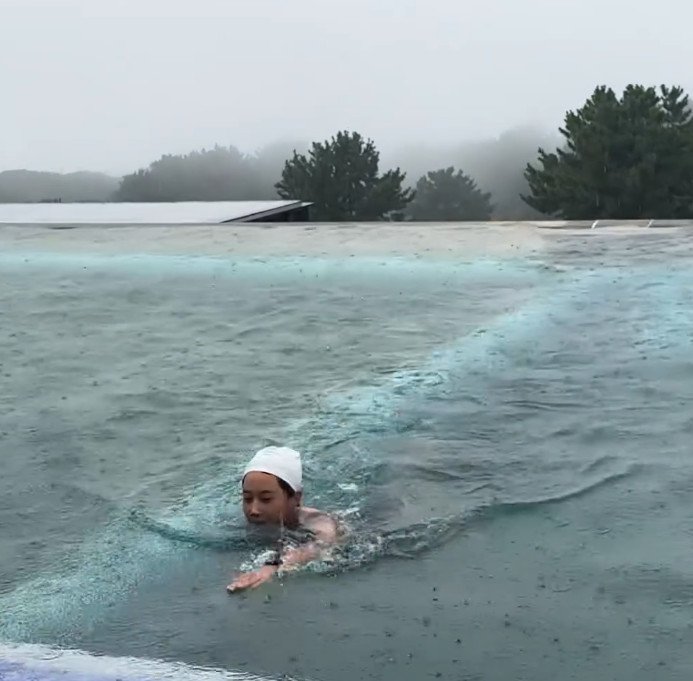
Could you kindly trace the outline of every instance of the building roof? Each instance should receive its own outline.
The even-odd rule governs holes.
[[[269,201],[227,201],[213,202],[127,203],[123,202],[101,203],[46,203],[0,204],[0,224],[44,224],[67,225],[90,224],[102,225],[115,224],[164,224],[168,225],[185,224],[214,224],[234,222],[258,221],[310,205],[300,201],[286,200]]]

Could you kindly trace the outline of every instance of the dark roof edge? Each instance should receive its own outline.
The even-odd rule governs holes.
[[[240,217],[227,220],[222,220],[220,224],[225,224],[237,222],[254,221],[258,221],[263,218],[270,217],[286,212],[313,205],[309,202],[295,201],[294,202],[263,211],[261,211],[254,213],[250,213]]]

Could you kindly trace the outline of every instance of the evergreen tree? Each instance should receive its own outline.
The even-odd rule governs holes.
[[[231,200],[256,200],[277,197],[271,189],[259,179],[255,159],[246,156],[234,147],[217,146],[209,150],[194,151],[185,155],[165,155],[145,169],[140,170],[123,178],[115,197],[116,201],[208,201]]]
[[[398,169],[379,174],[379,153],[371,140],[366,141],[359,133],[340,132],[329,141],[313,143],[307,155],[294,152],[293,157],[286,161],[281,179],[276,186],[280,197],[299,199],[312,202],[312,218],[318,221],[363,221],[380,220],[392,213],[404,209],[413,196],[411,190],[401,188],[406,175]]]
[[[550,154],[539,148],[539,166],[528,165],[525,173],[531,194],[522,198],[531,206],[545,214],[571,219],[687,218],[693,216],[693,123],[688,98],[681,88],[661,86],[660,90],[630,84],[619,99],[611,89],[599,87],[580,110],[566,114],[564,127],[559,130],[565,140],[565,146]]]
[[[475,181],[460,170],[456,171],[454,167],[429,172],[417,181],[415,197],[408,209],[409,216],[414,220],[441,221],[489,221],[493,210],[490,194],[482,192],[477,186]]]

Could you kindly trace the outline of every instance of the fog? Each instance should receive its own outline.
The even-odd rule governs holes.
[[[498,137],[506,130],[528,126],[550,135],[559,126],[566,109],[579,106],[600,82],[619,88],[630,82],[692,84],[693,41],[689,37],[693,6],[684,0],[661,0],[657,3],[634,0],[491,0],[475,3],[452,0],[347,0],[117,0],[0,0],[0,60],[3,65],[3,95],[0,110],[0,170],[21,168],[64,172],[88,170],[122,176],[165,154],[232,144],[249,154],[277,141],[326,139],[339,129],[356,130],[375,140],[387,160],[400,154],[451,155],[451,149]]]

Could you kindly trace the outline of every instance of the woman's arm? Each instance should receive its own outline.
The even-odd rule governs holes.
[[[335,544],[338,539],[337,523],[329,516],[322,515],[310,521],[309,528],[315,538],[314,540],[300,546],[287,549],[280,557],[282,570],[295,569],[318,559],[323,552]]]
[[[289,548],[279,556],[278,564],[272,564],[266,565],[259,569],[239,576],[232,583],[227,586],[227,590],[231,593],[250,588],[256,588],[262,584],[270,581],[279,570],[283,572],[295,570],[319,558],[324,551],[337,542],[338,534],[336,522],[328,516],[322,516],[310,522],[310,529],[316,539],[302,546]]]

